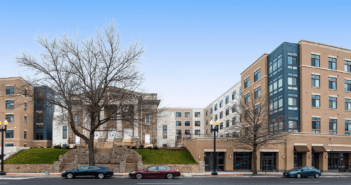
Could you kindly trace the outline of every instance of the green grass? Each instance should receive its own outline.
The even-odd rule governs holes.
[[[71,150],[69,149],[65,149],[45,148],[31,148],[33,149],[23,150],[19,152],[12,157],[6,160],[5,160],[4,164],[53,164],[54,161],[58,161],[59,159],[59,155],[63,155],[67,152]]]
[[[197,164],[191,154],[188,150],[184,151],[179,151],[161,150],[141,149],[133,149],[136,151],[141,155],[142,155],[142,160],[144,164]]]

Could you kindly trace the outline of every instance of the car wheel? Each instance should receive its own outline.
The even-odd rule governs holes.
[[[315,173],[314,177],[317,178],[319,178],[319,174],[317,173]]]
[[[299,172],[296,176],[297,178],[301,178],[301,174]]]
[[[72,173],[68,173],[67,176],[68,179],[70,179],[74,178],[74,175]]]
[[[173,178],[173,174],[168,174],[167,173],[166,178],[171,179]]]
[[[136,178],[138,179],[142,179],[143,175],[142,177],[142,174],[138,173],[137,175],[136,173]]]
[[[99,179],[102,179],[106,176],[102,173],[99,173],[98,176]]]

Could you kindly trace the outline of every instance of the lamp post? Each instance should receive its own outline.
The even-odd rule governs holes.
[[[213,175],[218,175],[218,173],[216,171],[216,131],[218,134],[218,129],[219,121],[217,121],[215,126],[213,129],[213,120],[210,121],[211,129],[211,134],[213,131],[214,135],[214,157],[213,164],[214,168],[212,174]]]
[[[4,171],[4,159],[3,161],[4,155],[4,131],[6,134],[7,126],[8,123],[6,119],[4,122],[5,126],[5,128],[1,127],[0,131],[1,131],[2,136],[1,149],[1,170],[0,175],[6,175],[6,173]],[[1,120],[0,122],[0,127],[1,125]]]

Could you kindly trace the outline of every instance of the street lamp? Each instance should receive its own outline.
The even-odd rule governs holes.
[[[6,173],[4,171],[4,159],[3,161],[4,155],[4,133],[3,135],[4,131],[6,133],[7,128],[7,124],[8,124],[7,120],[4,121],[5,126],[4,130],[2,126],[0,130],[2,134],[1,152],[1,170],[0,175],[6,175]],[[0,127],[2,123],[1,122],[0,120]]]
[[[216,131],[218,134],[218,129],[219,121],[217,121],[215,126],[213,129],[213,120],[210,121],[211,129],[211,134],[213,131],[214,135],[214,157],[213,164],[214,168],[212,174],[213,175],[218,175],[218,173],[216,171]]]

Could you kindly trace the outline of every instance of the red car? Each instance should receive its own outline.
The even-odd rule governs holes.
[[[153,166],[146,169],[137,171],[133,171],[129,173],[129,175],[130,177],[139,179],[151,177],[160,177],[165,178],[172,179],[173,177],[180,176],[180,171],[175,169],[170,168],[165,166]]]

